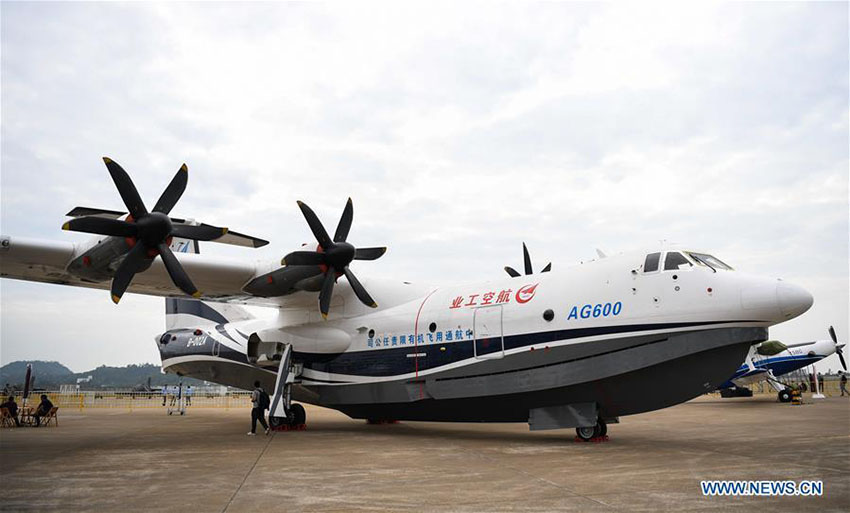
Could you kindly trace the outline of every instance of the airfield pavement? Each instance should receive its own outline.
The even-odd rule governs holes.
[[[609,426],[610,441],[602,443],[575,443],[573,430],[530,432],[525,424],[450,424],[409,422],[372,426],[330,410],[307,405],[308,430],[248,437],[249,409],[190,409],[186,417],[168,416],[160,409],[61,410],[59,427],[3,429],[0,433],[0,510],[240,512],[245,511],[447,511],[470,512],[509,511],[850,511],[850,399],[835,397],[798,406],[777,403],[773,397],[724,399],[707,396],[675,407],[621,419],[622,424]],[[824,480],[823,497],[706,497],[701,493],[700,480]]]

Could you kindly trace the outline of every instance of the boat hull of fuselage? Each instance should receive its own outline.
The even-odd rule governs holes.
[[[623,337],[528,350],[425,375],[362,383],[318,384],[306,380],[293,388],[293,399],[338,410],[354,418],[372,419],[471,422],[528,422],[531,409],[582,403],[595,403],[604,419],[656,410],[684,402],[714,389],[735,371],[746,356],[750,345],[767,339],[766,327],[731,327],[684,332]],[[260,380],[268,391],[273,388],[275,373],[239,362],[237,353],[230,359],[223,354],[216,358],[178,358],[162,362],[167,371],[249,389],[254,380]]]
[[[739,366],[751,345],[767,338],[766,328],[722,328],[684,333],[638,336],[582,343],[518,353],[498,359],[421,377],[396,381],[342,385],[307,386],[310,402],[339,410],[354,418],[407,420],[477,422],[527,422],[531,409],[579,403],[597,403],[601,416],[609,418],[646,412],[675,405],[715,389]]]

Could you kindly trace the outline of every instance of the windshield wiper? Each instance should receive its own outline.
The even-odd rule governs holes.
[[[704,259],[694,254],[690,254],[691,257],[709,267],[715,273],[718,271],[710,264]]]

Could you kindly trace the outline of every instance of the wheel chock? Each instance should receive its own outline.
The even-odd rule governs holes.
[[[270,430],[275,432],[292,431],[302,431],[306,430],[306,424],[299,424],[297,425],[283,425],[272,427],[271,426]]]
[[[578,443],[601,443],[609,441],[608,435],[602,435],[604,436],[594,437],[586,441],[578,436],[574,436],[574,441]]]

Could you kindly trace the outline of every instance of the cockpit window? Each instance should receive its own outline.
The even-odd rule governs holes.
[[[658,271],[661,252],[647,254],[643,268],[643,272],[647,273],[652,272]]]
[[[677,270],[688,267],[693,265],[679,252],[667,252],[665,259],[664,270]]]
[[[686,252],[697,264],[709,267],[713,269],[733,270],[733,268],[712,255],[693,252]]]

